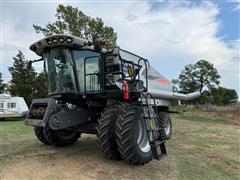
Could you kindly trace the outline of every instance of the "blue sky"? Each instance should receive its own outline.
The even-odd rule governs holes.
[[[240,13],[239,15],[240,9],[237,10],[238,6],[237,8],[236,3],[232,3],[225,1],[216,1],[217,4],[220,9],[220,14],[219,12],[218,18],[222,23],[222,25],[220,29],[219,28],[219,33],[217,34],[219,37],[223,37],[223,40],[228,43],[232,41],[233,40],[239,39],[240,35],[239,27],[240,17]]]
[[[221,86],[235,89],[239,92],[239,50],[240,38],[239,23],[240,3],[238,0],[220,1],[176,1],[160,0],[158,1],[131,2],[129,1],[120,2],[110,1],[100,2],[96,1],[90,2],[71,1],[71,3],[65,1],[62,3],[72,5],[78,7],[86,14],[94,17],[98,16],[102,18],[106,24],[111,26],[118,32],[118,44],[123,48],[145,57],[164,75],[169,79],[177,78],[184,66],[190,63],[194,63],[201,59],[205,59],[213,63],[218,70],[221,76]],[[44,25],[53,20],[58,3],[63,1],[46,1],[1,1],[1,45],[0,49],[1,57],[1,71],[6,82],[12,79],[6,68],[12,65],[12,58],[19,50],[23,51],[27,59],[39,58],[28,49],[31,43],[43,37],[41,34],[36,34],[32,28],[32,24]],[[36,64],[35,68],[41,72],[41,64]]]

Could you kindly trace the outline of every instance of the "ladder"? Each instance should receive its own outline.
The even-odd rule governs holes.
[[[144,114],[144,121],[146,126],[148,137],[150,143],[151,151],[152,149],[153,158],[154,158],[158,160],[163,159],[167,154],[166,148],[165,145],[165,141],[163,136],[163,132],[165,133],[164,127],[160,122],[157,112],[157,108],[155,100],[150,93],[142,92],[141,95],[141,101]]]

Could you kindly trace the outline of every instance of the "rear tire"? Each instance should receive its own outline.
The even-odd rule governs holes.
[[[71,131],[61,130],[56,130],[58,131],[52,130],[47,124],[43,130],[44,136],[49,143],[53,145],[61,147],[66,146],[72,145],[73,144],[77,141],[80,136],[80,133]]]
[[[44,144],[49,145],[50,145],[50,144],[45,137],[43,132],[43,128],[41,127],[34,127],[35,136],[36,136],[38,140]]]
[[[149,143],[148,137],[144,120],[144,116],[142,107],[138,105],[132,105],[125,109],[124,108],[124,112],[120,114],[120,115],[116,123],[116,141],[118,145],[118,150],[123,158],[131,164],[144,164],[152,160],[152,152]]]
[[[117,145],[115,138],[115,125],[116,121],[118,118],[123,105],[124,104],[113,104],[108,106],[104,111],[98,121],[98,125],[96,129],[97,140],[97,144],[98,148],[102,151],[107,158],[112,159],[122,159],[120,153],[118,152]]]
[[[165,132],[165,135],[164,140],[169,140],[171,138],[172,132],[172,123],[171,118],[169,113],[162,111],[163,112],[159,112],[159,116],[160,120],[163,124]]]

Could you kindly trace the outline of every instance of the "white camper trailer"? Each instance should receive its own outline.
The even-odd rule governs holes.
[[[26,113],[27,113],[28,109],[27,105],[23,97],[13,97],[9,94],[4,92],[3,94],[0,94],[0,119],[9,118],[25,117]]]

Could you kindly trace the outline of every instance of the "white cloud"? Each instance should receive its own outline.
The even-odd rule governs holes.
[[[114,27],[118,34],[118,42],[121,47],[139,54],[149,59],[155,67],[156,67],[165,75],[169,78],[176,78],[184,66],[189,63],[194,63],[200,59],[205,59],[213,63],[218,68],[222,78],[222,84],[232,88],[238,89],[239,71],[239,41],[234,42],[234,45],[230,46],[224,42],[221,38],[217,36],[221,23],[217,18],[219,11],[218,7],[211,2],[205,1],[197,5],[191,5],[187,2],[178,3],[178,0],[171,3],[164,3],[159,6],[161,7],[150,12],[150,9],[154,9],[149,2],[111,2],[105,3],[95,2],[71,3],[72,5],[77,6],[84,12],[93,17],[100,16],[106,24]],[[31,24],[35,23],[44,25],[52,19],[55,13],[56,3],[32,3],[30,14],[23,9],[24,14],[27,18],[25,24],[30,24],[30,26],[24,30],[16,29],[16,24],[21,23],[24,19],[20,12],[6,12],[4,24],[5,28],[3,42],[5,47],[7,44],[15,47],[26,48],[26,53],[30,54],[27,49],[29,45],[40,37],[33,32]],[[17,13],[19,17],[17,20],[9,21],[10,15]],[[17,54],[12,52],[7,54],[12,56]],[[28,4],[24,4],[23,7],[28,7]]]
[[[147,3],[134,3],[108,4],[102,5],[100,9],[95,6],[81,7],[85,8],[87,12],[95,12],[90,14],[94,16],[101,14],[104,20],[115,28],[118,33],[119,39],[119,44],[125,48],[139,53],[144,56],[150,59],[156,67],[170,78],[173,78],[177,76],[184,65],[188,63],[193,63],[201,59],[205,59],[213,63],[219,71],[222,77],[222,85],[237,89],[239,80],[239,41],[235,41],[235,46],[230,46],[224,42],[221,38],[217,36],[221,23],[217,18],[219,11],[218,7],[215,4],[205,1],[197,6],[190,6],[186,3],[176,4],[178,3],[163,5],[160,10],[150,11]],[[109,19],[109,14],[113,15]],[[120,8],[112,8],[115,6]]]
[[[240,9],[240,0],[231,0],[230,2],[234,3],[235,5],[233,9],[233,11],[239,11]]]

